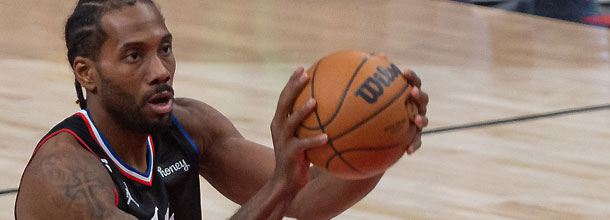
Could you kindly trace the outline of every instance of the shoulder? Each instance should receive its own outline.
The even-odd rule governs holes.
[[[23,175],[16,203],[16,217],[55,217],[59,218],[67,217],[61,213],[74,213],[79,216],[84,217],[90,216],[95,217],[106,216],[102,210],[108,210],[106,206],[112,206],[114,202],[114,185],[109,175],[95,156],[81,147],[75,137],[66,132],[61,132],[42,143],[26,168]]]
[[[93,161],[97,161],[97,157],[82,147],[73,134],[66,132],[61,132],[49,138],[39,146],[37,150],[33,156],[24,173],[25,174],[35,173],[37,175],[48,175],[47,169],[53,169],[73,166],[74,165],[83,166],[79,163],[87,164]],[[106,172],[103,168],[102,171]]]
[[[194,99],[186,98],[176,98],[174,108],[173,113],[177,118],[181,118],[189,117],[193,118],[212,119],[220,117],[223,117],[222,114],[209,105],[203,102]]]
[[[205,139],[203,145],[208,145],[218,139],[228,137],[241,137],[241,135],[230,121],[221,113],[206,103],[192,99],[186,98],[176,98],[173,113],[176,118],[194,139]]]

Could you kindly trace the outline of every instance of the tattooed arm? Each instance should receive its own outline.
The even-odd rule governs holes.
[[[24,172],[18,197],[16,202],[15,217],[20,220],[37,219],[137,219],[119,210],[115,205],[115,198],[114,185],[110,177],[96,157],[82,148],[72,135],[63,132],[48,140],[38,151]]]

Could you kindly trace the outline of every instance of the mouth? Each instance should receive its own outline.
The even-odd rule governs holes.
[[[148,100],[148,104],[150,105],[154,113],[158,114],[159,115],[167,114],[172,111],[171,110],[173,101],[173,93],[172,93],[168,91],[163,91],[163,92],[155,94]]]
[[[154,105],[162,105],[168,103],[173,98],[173,94],[171,92],[165,91],[164,92],[158,93],[154,95],[150,98],[148,102]]]

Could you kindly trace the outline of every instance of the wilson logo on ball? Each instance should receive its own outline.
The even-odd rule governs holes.
[[[389,87],[401,73],[397,66],[391,63],[390,67],[385,68],[381,66],[378,66],[376,71],[372,77],[370,76],[365,80],[356,92],[355,95],[360,97],[368,103],[375,103],[378,99],[379,96],[383,95],[384,91],[384,87]]]

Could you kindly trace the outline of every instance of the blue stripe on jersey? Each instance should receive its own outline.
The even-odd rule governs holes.
[[[193,148],[194,148],[198,155],[200,155],[199,149],[198,148],[190,136],[179,122],[172,114],[171,117],[175,124],[176,124],[180,131],[189,142]]]
[[[113,156],[115,158],[126,168],[143,176],[144,177],[148,178],[152,172],[152,166],[153,161],[152,154],[150,151],[150,144],[147,137],[147,155],[149,163],[148,165],[147,172],[143,173],[132,167],[126,163],[116,154],[111,146],[106,139],[102,132],[98,130],[98,132],[102,140],[109,150]],[[89,109],[85,109],[90,119],[93,120],[89,111]],[[98,129],[96,128],[92,128],[96,130]]]

